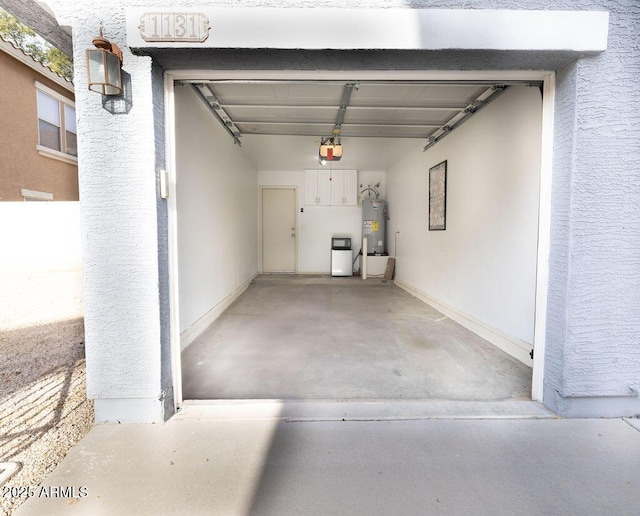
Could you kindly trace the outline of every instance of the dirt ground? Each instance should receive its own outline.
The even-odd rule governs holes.
[[[86,396],[81,272],[48,272],[44,273],[0,273],[0,476],[6,470],[1,464],[18,464],[19,470],[0,487],[0,512],[8,516],[25,500],[30,488],[34,490],[93,425],[93,406]]]

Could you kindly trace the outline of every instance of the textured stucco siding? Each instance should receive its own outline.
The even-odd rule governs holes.
[[[640,3],[629,2],[625,11],[612,15],[609,48],[605,54],[582,59],[577,65],[575,155],[571,186],[571,201],[570,268],[567,307],[567,347],[565,353],[564,396],[587,396],[596,393],[603,396],[626,396],[632,393],[631,388],[640,384],[640,258],[640,88]]]
[[[156,191],[157,195],[156,204],[158,225],[157,229],[158,247],[158,283],[159,287],[160,319],[161,373],[161,394],[165,412],[165,417],[172,414],[174,404],[172,376],[171,352],[170,313],[169,237],[168,216],[168,204],[160,195],[160,174],[156,173]],[[166,169],[164,99],[164,78],[162,69],[154,64],[152,69],[153,107],[155,126],[155,146],[156,160],[155,167],[157,172]]]
[[[593,398],[612,397],[631,399],[640,381],[640,187],[640,5],[636,0],[604,1],[576,0],[486,0],[474,2],[472,8],[598,10],[610,10],[609,47],[605,53],[579,57],[565,53],[493,52],[345,52],[327,53],[229,50],[218,52],[182,53],[163,52],[165,66],[259,69],[552,69],[558,71],[553,166],[551,248],[545,367],[547,390],[563,397]],[[131,75],[133,107],[128,115],[113,115],[101,109],[99,96],[86,91],[86,67],[76,67],[80,161],[80,193],[83,206],[85,293],[89,394],[95,398],[159,398],[168,385],[166,250],[164,205],[158,199],[155,169],[161,162],[161,146],[158,69],[154,70],[150,57],[133,55],[125,46],[124,9],[132,3],[115,0],[104,6],[87,4],[79,0],[49,0],[61,23],[73,26],[76,63],[84,63],[84,52],[102,24],[106,36],[124,47],[124,69]],[[349,7],[469,8],[468,1],[421,1],[381,0],[351,3]],[[258,0],[243,2],[243,7],[316,7],[314,1]],[[183,0],[180,7],[235,6],[233,2]],[[155,0],[134,5],[175,6],[174,0]],[[327,0],[322,7],[344,7],[344,1]]]
[[[570,200],[571,196],[571,172],[573,168],[576,113],[576,64],[574,63],[556,72],[556,89],[552,192],[552,201],[549,272],[547,319],[547,330],[544,383],[563,393],[564,359],[567,329],[566,306],[568,286],[569,260],[568,256],[571,226]]]
[[[132,56],[125,47],[124,11],[107,6],[88,9],[80,2],[60,5],[61,22],[73,25],[75,63],[85,63],[84,53],[102,25],[105,36],[122,47],[124,52],[123,68],[131,76],[130,91],[131,104],[129,113],[115,114],[103,109],[101,96],[87,90],[86,66],[76,66],[75,78],[80,156],[79,175],[83,233],[86,349],[87,357],[88,396],[97,400],[147,400],[157,413],[145,415],[142,420],[159,419],[158,400],[162,398],[161,371],[161,300],[167,293],[160,293],[157,190],[155,166],[162,157],[156,155],[156,123],[159,111],[154,104],[153,70],[151,58]]]

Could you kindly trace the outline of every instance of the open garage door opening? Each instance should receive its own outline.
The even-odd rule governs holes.
[[[454,78],[404,78],[401,73],[357,74],[316,73],[313,79],[293,72],[240,74],[217,72],[190,77],[184,74],[167,77],[172,168],[172,262],[174,369],[178,401],[202,399],[446,400],[485,401],[539,399],[535,382],[541,383],[542,360],[534,367],[532,348],[544,342],[536,316],[546,302],[546,263],[540,241],[548,231],[540,201],[545,198],[542,74],[474,78],[472,73]],[[363,280],[363,236],[371,236],[362,206],[383,200],[385,232],[378,237],[383,250],[367,258],[368,278]],[[350,238],[353,277],[332,275],[332,237]],[[321,162],[321,147],[330,138],[341,145],[342,158]],[[389,258],[395,258],[394,278],[383,278]],[[278,245],[271,245],[278,224],[283,227]]]

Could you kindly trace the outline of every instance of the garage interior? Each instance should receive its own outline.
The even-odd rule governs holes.
[[[174,91],[178,277],[183,399],[376,399],[531,400],[531,364],[535,307],[542,112],[539,83],[473,81],[305,80],[218,80],[177,81]],[[350,237],[354,273],[362,273],[363,203],[373,198],[386,201],[384,255],[366,258],[373,277],[332,277],[331,237]],[[266,266],[263,198],[265,191],[290,191],[294,197],[292,231],[293,265],[280,271]],[[309,171],[328,170],[332,181],[343,171],[356,170],[356,202],[320,203],[309,192]],[[429,169],[446,161],[446,230],[429,231]],[[320,163],[319,148],[331,137],[342,145],[342,159]],[[381,280],[389,256],[395,258],[394,281]]]

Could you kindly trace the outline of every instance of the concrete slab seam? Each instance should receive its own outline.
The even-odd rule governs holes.
[[[382,417],[368,418],[364,417],[326,418],[280,418],[280,420],[286,423],[309,423],[332,422],[381,422],[424,421],[437,420],[458,421],[471,420],[475,421],[488,420],[494,421],[499,420],[539,420],[558,419],[557,416],[525,415],[518,416],[516,415],[507,415],[501,416],[427,416],[405,417]]]

